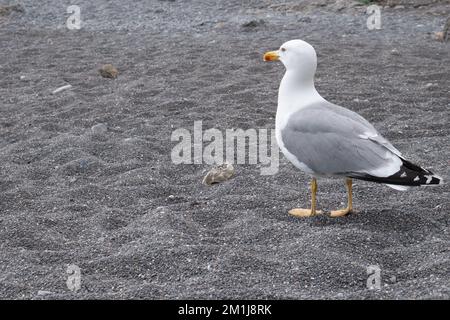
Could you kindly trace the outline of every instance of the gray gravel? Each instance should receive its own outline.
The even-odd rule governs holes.
[[[258,165],[235,165],[236,175],[231,180],[212,186],[201,185],[209,165],[174,165],[170,160],[172,130],[181,127],[192,130],[194,120],[203,120],[203,128],[274,128],[277,88],[283,72],[282,65],[262,63],[262,54],[290,39],[301,38],[311,43],[318,52],[317,89],[329,100],[360,113],[371,122],[406,156],[449,180],[450,96],[450,44],[433,40],[433,33],[441,30],[450,11],[448,0],[418,8],[382,8],[382,30],[368,31],[364,6],[345,5],[342,10],[332,5],[283,6],[281,1],[132,1],[77,1],[82,13],[82,30],[75,31],[65,28],[66,6],[57,0],[21,1],[25,10],[0,17],[0,249],[0,298],[15,299],[229,298],[408,299],[450,299],[450,190],[448,186],[414,189],[406,193],[396,192],[385,186],[357,181],[354,198],[357,213],[337,220],[323,216],[300,220],[287,216],[288,209],[309,203],[308,178],[281,157],[279,174],[261,177]],[[341,206],[345,200],[345,187],[339,180],[319,181],[319,206],[326,211]],[[66,285],[68,264],[81,267],[81,290],[72,293]],[[378,265],[381,270],[381,290],[366,289],[367,266]],[[102,79],[97,70],[109,62],[119,70],[118,79]],[[52,91],[69,83],[73,87],[52,96]]]

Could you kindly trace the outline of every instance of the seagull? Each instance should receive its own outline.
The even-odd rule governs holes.
[[[331,211],[329,215],[333,217],[342,217],[352,212],[352,179],[357,179],[385,184],[396,190],[405,191],[414,186],[438,185],[443,183],[442,178],[423,168],[409,161],[363,117],[350,110],[327,101],[315,89],[314,80],[317,64],[316,50],[309,44],[301,40],[292,40],[283,44],[278,50],[264,53],[263,61],[281,61],[286,69],[279,88],[275,129],[277,142],[283,154],[294,166],[311,176],[311,208],[307,209],[294,208],[288,213],[297,217],[310,217],[320,213],[316,208],[317,179],[323,177],[335,177],[345,179],[348,198],[347,208]]]

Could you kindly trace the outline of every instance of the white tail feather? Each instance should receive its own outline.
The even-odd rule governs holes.
[[[410,187],[409,186],[395,185],[389,184],[385,184],[389,187],[399,191],[406,191],[410,189]]]

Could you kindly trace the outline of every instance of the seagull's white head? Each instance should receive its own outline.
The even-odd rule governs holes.
[[[296,73],[300,77],[306,80],[313,79],[317,65],[317,56],[315,50],[311,45],[304,41],[296,39],[298,40],[291,40],[283,44],[278,50],[265,53],[264,57],[264,61],[281,61],[289,72],[291,71]]]

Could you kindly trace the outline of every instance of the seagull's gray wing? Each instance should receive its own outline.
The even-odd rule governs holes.
[[[366,120],[359,115],[352,111],[324,101],[303,108],[290,116],[286,125],[281,131],[284,147],[292,154],[315,173],[323,175],[349,175],[349,173],[368,174],[381,177],[385,177],[393,174],[399,170],[402,164],[400,152],[378,133],[376,129]]]

